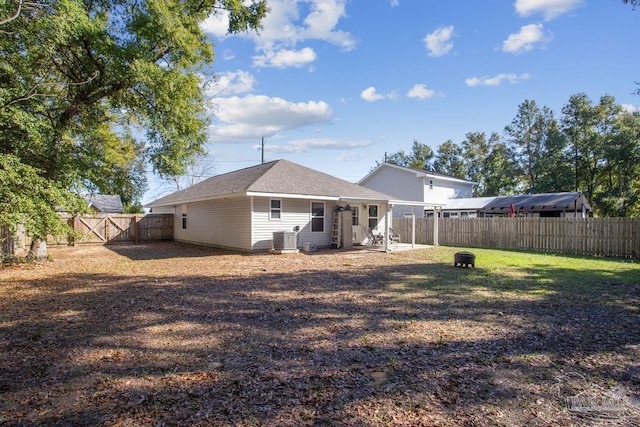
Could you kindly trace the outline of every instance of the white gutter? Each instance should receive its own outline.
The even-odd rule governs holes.
[[[254,197],[286,198],[300,199],[317,200],[321,200],[336,201],[340,200],[340,197],[331,196],[313,195],[294,194],[286,193],[276,193],[254,192],[247,192],[243,195]]]
[[[251,197],[289,198],[299,199],[318,200],[336,201],[341,200],[340,197],[331,196],[309,195],[301,195],[284,193],[248,192],[226,193],[222,195],[206,196],[190,198],[186,198],[173,201],[161,202],[162,203],[153,202],[144,206],[150,208],[154,207],[169,206],[174,206],[187,203],[222,199],[240,197],[246,196]]]
[[[417,201],[395,200],[391,200],[387,202],[392,205],[409,206],[435,207],[434,208],[447,206],[447,204],[445,203],[423,202]]]
[[[173,201],[162,202],[158,203],[155,201],[143,206],[151,208],[153,207],[170,206],[176,206],[181,204],[212,200],[215,199],[220,199],[240,197],[246,195],[246,192],[237,192],[235,193],[227,193],[223,195],[207,196],[198,197],[181,199]]]

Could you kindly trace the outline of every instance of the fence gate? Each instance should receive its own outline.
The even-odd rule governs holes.
[[[109,215],[111,216],[78,216],[73,218],[73,227],[76,232],[80,233],[80,237],[77,239],[78,243],[92,243],[105,244],[111,242],[135,241],[135,234],[132,230],[132,225],[136,224],[129,215],[123,216]]]
[[[134,215],[122,214],[111,214],[109,215],[82,216],[66,217],[70,224],[79,237],[69,240],[74,244],[102,244],[124,242],[138,242],[142,240],[169,240],[173,238],[173,214],[165,214]],[[53,242],[65,244],[68,242]]]
[[[47,242],[49,246],[59,245],[106,244],[110,243],[127,242],[139,243],[141,241],[173,240],[174,214],[150,214],[146,215],[124,214],[109,214],[110,215],[65,216],[61,217],[75,230],[77,236],[68,236],[57,239],[52,236],[47,236]],[[0,259],[4,256],[25,256],[31,242],[31,238],[25,231],[23,226],[19,226],[16,233],[10,233],[7,226],[0,226]]]

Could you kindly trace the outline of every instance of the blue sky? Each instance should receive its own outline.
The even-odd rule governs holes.
[[[640,34],[640,12],[618,0],[464,0],[456,2],[421,0],[267,0],[271,10],[259,35],[245,34],[226,37],[226,16],[211,17],[202,27],[212,38],[216,55],[212,69],[217,78],[208,87],[212,120],[207,147],[212,159],[206,175],[216,175],[261,163],[260,138],[265,136],[265,161],[283,158],[355,183],[388,153],[409,149],[415,139],[434,148],[450,139],[459,144],[468,132],[501,133],[516,115],[518,106],[528,98],[551,108],[558,116],[571,95],[584,92],[595,102],[605,93],[614,96],[619,103],[634,111],[640,107],[640,97],[631,93],[639,88],[640,68],[638,41]],[[171,190],[152,179],[145,202]]]

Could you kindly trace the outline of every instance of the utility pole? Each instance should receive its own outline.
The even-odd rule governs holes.
[[[265,163],[264,156],[264,149],[265,139],[263,135],[261,145],[261,164],[263,164]]]

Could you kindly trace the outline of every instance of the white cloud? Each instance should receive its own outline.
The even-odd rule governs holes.
[[[235,59],[235,54],[232,50],[226,49],[222,52],[222,58],[225,60],[229,61]]]
[[[355,42],[349,33],[335,29],[340,19],[346,15],[345,9],[347,0],[310,0],[311,13],[303,20],[305,25],[299,35],[303,40],[310,39],[315,39],[324,40],[339,46],[346,50],[352,50],[355,46]]]
[[[250,73],[240,70],[233,72],[222,72],[217,74],[215,79],[207,89],[207,96],[216,96],[223,95],[227,96],[250,92],[254,89],[255,79]]]
[[[213,35],[218,38],[223,39],[227,37],[228,28],[229,24],[229,14],[226,10],[219,8],[216,13],[211,15],[204,21],[200,25],[201,29],[206,33]]]
[[[370,102],[374,102],[379,100],[388,99],[396,99],[398,95],[394,92],[390,92],[386,94],[381,94],[377,93],[376,88],[372,86],[362,91],[360,95],[363,100]]]
[[[376,91],[375,87],[371,86],[361,92],[361,98],[367,101],[372,102],[379,100],[384,99],[384,96],[376,93]]]
[[[623,111],[633,114],[634,113],[640,113],[640,107],[632,105],[633,104],[621,104]]]
[[[394,8],[398,6],[399,6],[399,0],[391,0],[391,7]]]
[[[539,13],[547,20],[551,20],[580,6],[583,4],[584,0],[516,0],[514,6],[516,11],[520,16],[527,17]]]
[[[272,136],[281,131],[296,129],[325,123],[332,119],[333,113],[329,105],[322,101],[313,101],[294,103],[281,98],[258,95],[248,95],[243,97],[236,96],[216,99],[216,105],[215,118],[221,123],[211,126],[210,131],[211,141],[223,142],[242,141],[254,141],[262,136]]]
[[[282,69],[292,67],[298,68],[313,62],[316,60],[317,56],[314,50],[308,47],[300,50],[283,50],[272,53],[267,53],[253,57],[254,63],[257,67],[273,67]]]
[[[529,51],[533,49],[535,44],[551,40],[551,36],[545,36],[543,30],[543,24],[529,24],[531,25],[522,26],[519,32],[515,34],[511,34],[503,43],[502,51],[510,53],[521,53],[525,51]]]
[[[426,36],[423,40],[427,48],[429,57],[438,57],[447,54],[453,47],[453,43],[451,40],[454,34],[454,25],[450,25],[446,27],[441,27]]]
[[[256,50],[265,54],[254,57],[257,66],[273,66],[268,60],[272,55],[268,52],[296,52],[295,48],[297,44],[310,40],[321,40],[338,46],[344,50],[352,50],[356,45],[356,41],[349,32],[337,29],[340,20],[346,16],[346,6],[347,0],[269,0],[270,11],[262,22],[262,28],[258,35],[254,32],[241,33],[234,36],[252,39],[256,45]],[[228,14],[224,12],[207,18],[202,27],[204,31],[218,38],[227,37]],[[304,56],[310,53],[303,49],[297,53],[304,51]],[[287,62],[283,60],[282,67],[286,66]],[[293,62],[294,66],[299,66],[297,62]],[[309,55],[303,58],[308,61]]]
[[[411,98],[424,99],[428,99],[434,97],[437,93],[431,89],[427,89],[425,84],[416,84],[408,91],[407,96]]]
[[[494,77],[482,77],[480,78],[476,77],[470,78],[465,80],[465,84],[470,87],[487,86],[499,86],[504,80],[511,84],[515,84],[523,80],[526,80],[530,78],[530,74],[526,73],[519,75],[515,74],[511,74],[501,73]]]
[[[269,152],[269,154],[276,153],[300,153],[312,150],[324,149],[325,150],[331,149],[336,150],[348,150],[364,148],[371,145],[371,141],[347,141],[335,140],[327,138],[314,138],[310,139],[294,140],[287,142],[287,145],[269,145],[265,150]],[[259,148],[260,146],[256,145],[255,147]]]

